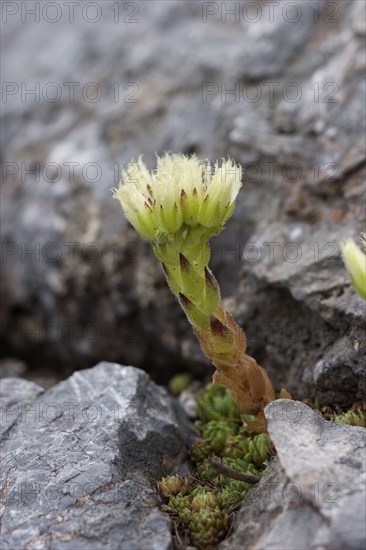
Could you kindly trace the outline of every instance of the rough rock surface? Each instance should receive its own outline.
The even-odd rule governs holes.
[[[142,370],[110,363],[102,363],[92,368],[77,373],[42,394],[41,389],[18,379],[7,379],[1,382],[4,401],[11,399],[11,408],[4,406],[3,414],[15,420],[3,439],[1,478],[2,494],[2,546],[3,550],[24,549],[54,549],[163,550],[171,547],[169,518],[159,510],[159,499],[150,484],[180,464],[183,458],[188,427],[184,413],[164,389],[155,385]],[[14,387],[18,388],[14,398]]]
[[[282,4],[258,3],[258,17],[251,2],[213,2],[205,15],[203,8],[208,2],[157,1],[124,3],[102,2],[99,22],[87,21],[95,15],[76,6],[72,23],[63,4],[61,20],[50,24],[43,15],[35,25],[32,16],[9,15],[4,26],[3,81],[10,83],[1,119],[8,132],[2,145],[5,164],[2,229],[4,248],[1,322],[7,331],[1,342],[4,353],[26,360],[31,366],[51,364],[63,371],[92,365],[102,359],[132,363],[156,371],[162,381],[184,365],[207,373],[204,360],[187,323],[165,285],[161,271],[150,250],[126,224],[109,190],[118,182],[119,167],[141,153],[151,165],[154,151],[193,152],[211,159],[229,154],[244,165],[244,187],[228,229],[213,243],[212,264],[226,296],[232,297],[232,307],[247,330],[250,351],[269,369],[277,384],[284,384],[297,396],[317,395],[321,400],[346,405],[366,395],[364,380],[365,350],[365,305],[352,288],[339,256],[339,240],[362,230],[365,219],[363,206],[364,146],[364,65],[365,3],[355,0],[344,2],[289,3],[285,12]],[[37,98],[24,92],[37,86],[41,87]],[[62,96],[54,101],[56,90],[51,81],[60,87]],[[76,82],[74,100],[71,95],[69,82]],[[236,16],[224,12],[231,6],[238,10]],[[240,267],[244,272],[238,291]]]
[[[360,550],[365,547],[366,529],[364,520],[366,512],[366,429],[342,425],[325,421],[316,413],[300,402],[279,400],[268,405],[265,412],[268,421],[269,433],[279,455],[270,466],[269,473],[247,496],[236,518],[233,531],[229,538],[220,545],[220,549],[237,550],[249,547],[254,550],[276,549],[287,550],[300,550],[322,548]]]
[[[0,412],[1,416],[0,437],[2,440],[11,428],[25,412],[27,407],[32,405],[32,403],[45,391],[42,387],[32,382],[17,378],[9,377],[0,380]]]

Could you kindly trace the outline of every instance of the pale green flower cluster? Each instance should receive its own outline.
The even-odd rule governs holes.
[[[136,162],[131,162],[126,169],[122,171],[122,180],[118,189],[114,189],[114,197],[119,200],[127,219],[140,234],[144,238],[152,242],[163,244],[173,239],[178,232],[185,233],[191,229],[195,229],[195,238],[209,238],[221,230],[233,211],[235,200],[241,186],[241,167],[229,159],[216,164],[202,163],[195,155],[189,156],[174,154],[157,157],[157,170],[149,172],[141,158]]]

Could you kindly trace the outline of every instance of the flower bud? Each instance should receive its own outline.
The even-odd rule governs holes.
[[[366,256],[354,242],[352,239],[347,239],[341,245],[342,255],[347,269],[351,276],[356,291],[366,300]]]

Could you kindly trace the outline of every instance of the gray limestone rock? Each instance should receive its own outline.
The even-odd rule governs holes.
[[[0,380],[0,412],[1,418],[0,439],[3,439],[7,433],[18,421],[22,419],[27,412],[27,409],[32,406],[33,402],[45,391],[42,387],[32,382],[18,378],[8,377]]]
[[[304,550],[320,548],[363,550],[366,538],[365,516],[366,492],[366,429],[332,423],[324,420],[315,412],[300,402],[285,400],[279,400],[267,405],[266,412],[269,433],[279,455],[270,465],[269,472],[247,496],[236,518],[232,534],[219,546],[223,550],[228,549],[250,548],[254,550],[279,549],[284,550]]]
[[[5,355],[21,358],[32,368],[51,365],[62,374],[106,359],[144,367],[163,381],[182,368],[194,369],[201,375],[210,372],[189,326],[167,288],[159,265],[150,250],[127,225],[116,202],[111,199],[110,189],[118,183],[121,166],[141,154],[152,168],[155,152],[196,152],[199,157],[215,159],[228,154],[243,164],[245,184],[226,231],[212,242],[211,266],[248,335],[249,351],[269,370],[277,385],[287,385],[296,397],[317,395],[323,401],[346,405],[366,395],[363,381],[365,361],[365,305],[354,291],[339,257],[339,241],[364,229],[363,187],[364,141],[364,3],[357,0],[313,3],[219,2],[113,2],[100,2],[100,21],[91,23],[92,12],[75,4],[72,23],[67,5],[60,4],[62,18],[52,24],[42,16],[36,25],[33,16],[22,16],[23,4],[3,24],[4,61],[2,78],[7,84],[1,117],[4,126],[2,216],[3,271],[1,323],[4,329],[0,342]],[[275,246],[276,259],[271,257],[269,246]],[[52,101],[58,89],[62,97]],[[73,98],[69,84],[75,82]],[[38,97],[30,93],[39,87]]]
[[[2,548],[7,550],[20,549],[48,550],[53,549],[164,550],[171,548],[170,521],[159,509],[159,498],[150,485],[180,464],[185,457],[185,439],[189,429],[184,412],[163,388],[156,386],[142,370],[110,363],[102,363],[93,368],[75,373],[72,377],[43,393],[20,380],[7,379],[2,389],[6,399],[17,384],[16,402],[26,401],[27,407],[4,436],[2,444]],[[33,390],[33,402],[29,397]]]
[[[257,262],[248,262],[249,244],[245,252],[240,294],[243,301],[237,300],[237,314],[247,331],[247,337],[252,354],[266,367],[277,387],[285,385],[292,394],[303,398],[318,397],[323,404],[337,404],[344,407],[351,406],[356,400],[364,400],[366,396],[366,349],[364,336],[366,328],[366,303],[353,288],[340,256],[340,242],[348,231],[343,227],[322,223],[315,226],[304,223],[292,223],[284,217],[282,223],[276,221],[257,231],[250,240],[263,255]],[[354,230],[349,226],[350,236]]]

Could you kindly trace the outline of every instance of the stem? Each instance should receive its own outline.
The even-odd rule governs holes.
[[[177,250],[177,239],[170,247],[167,243],[155,250],[159,258],[163,260],[163,266],[169,286],[178,299],[199,341],[203,351],[217,369],[213,376],[213,382],[222,384],[231,390],[234,399],[243,413],[257,417],[252,421],[246,420],[249,427],[259,432],[267,432],[264,408],[267,404],[275,399],[275,394],[271,383],[266,373],[256,362],[253,358],[246,354],[246,339],[242,330],[229,312],[224,309],[221,299],[219,285],[208,267],[209,253],[209,246],[207,241],[201,242],[199,247],[188,246],[183,240],[179,250]]]
[[[241,473],[211,458],[208,458],[208,462],[209,462],[211,466],[224,475],[234,479],[248,483],[253,485],[259,482],[261,478],[247,474]]]

